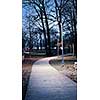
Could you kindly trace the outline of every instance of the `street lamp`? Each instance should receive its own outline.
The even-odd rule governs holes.
[[[57,55],[59,58],[59,44],[60,46],[59,39],[59,33],[58,31],[57,38]]]
[[[62,67],[64,67],[64,53],[63,46],[64,48],[63,43],[63,32],[62,27],[62,23],[60,23],[61,27],[61,37],[62,49],[61,47],[62,51]]]

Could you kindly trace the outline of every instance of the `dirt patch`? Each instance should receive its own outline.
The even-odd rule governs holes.
[[[44,57],[35,57],[33,58],[24,58],[24,60],[22,62],[22,100],[26,99],[25,98],[26,93],[29,80],[29,79],[31,72],[33,63],[42,58]]]
[[[78,59],[74,56],[68,56],[64,57],[64,65],[63,67],[61,63],[62,59],[63,58],[59,57],[50,61],[49,63],[56,69],[61,73],[65,75],[66,76],[67,76],[73,80],[73,81],[77,82],[77,66],[78,65],[74,64],[77,60]]]

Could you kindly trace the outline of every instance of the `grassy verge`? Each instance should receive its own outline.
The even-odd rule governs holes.
[[[25,98],[26,93],[29,80],[30,75],[32,68],[33,63],[42,58],[44,57],[32,57],[30,58],[25,58],[22,62],[22,100],[26,99]]]
[[[57,59],[50,60],[50,62],[49,63],[56,69],[61,73],[65,75],[66,76],[67,76],[73,80],[73,81],[77,82],[77,66],[73,65],[75,64],[73,63],[77,61],[77,58],[74,56],[65,56],[64,59],[64,64],[63,68],[61,62],[62,60],[62,58],[61,57],[55,58]]]

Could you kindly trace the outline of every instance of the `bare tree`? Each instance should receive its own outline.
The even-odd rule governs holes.
[[[70,45],[74,44],[74,50],[75,48],[74,52],[78,51],[77,50],[77,44],[76,46],[77,38],[77,27],[76,29],[77,23],[77,9],[76,4],[77,6],[77,1],[75,0],[23,0],[23,7],[28,6],[26,7],[31,9],[27,11],[29,11],[26,18],[28,22],[27,21],[28,27],[28,33],[30,37],[30,48],[32,48],[32,45],[31,45],[33,41],[32,36],[33,38],[34,33],[33,29],[40,29],[36,31],[42,30],[40,31],[43,33],[41,33],[37,32],[37,36],[39,33],[40,39],[40,45],[41,43],[41,38],[42,40],[41,36],[43,37],[44,36],[44,40],[46,52],[47,57],[48,56],[50,56],[51,52],[51,44],[52,44],[50,39],[51,35],[54,35],[50,33],[53,32],[50,30],[55,29],[59,31],[55,33],[58,34],[58,32],[60,36],[59,37],[59,41],[61,44],[61,34],[62,34],[61,30],[62,30],[64,34],[68,34],[70,35],[65,35],[69,37],[69,40],[68,38],[64,39],[65,43],[69,44]],[[66,42],[69,41],[71,42]],[[40,34],[44,34],[42,35]]]

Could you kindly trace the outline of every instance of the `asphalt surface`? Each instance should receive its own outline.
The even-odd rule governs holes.
[[[28,87],[26,94],[25,100],[77,100],[77,84],[67,77],[63,75],[60,73],[49,64],[49,60],[53,59],[55,57],[50,57],[48,58],[44,58],[39,60],[34,63],[32,67],[32,71],[30,77]]]

